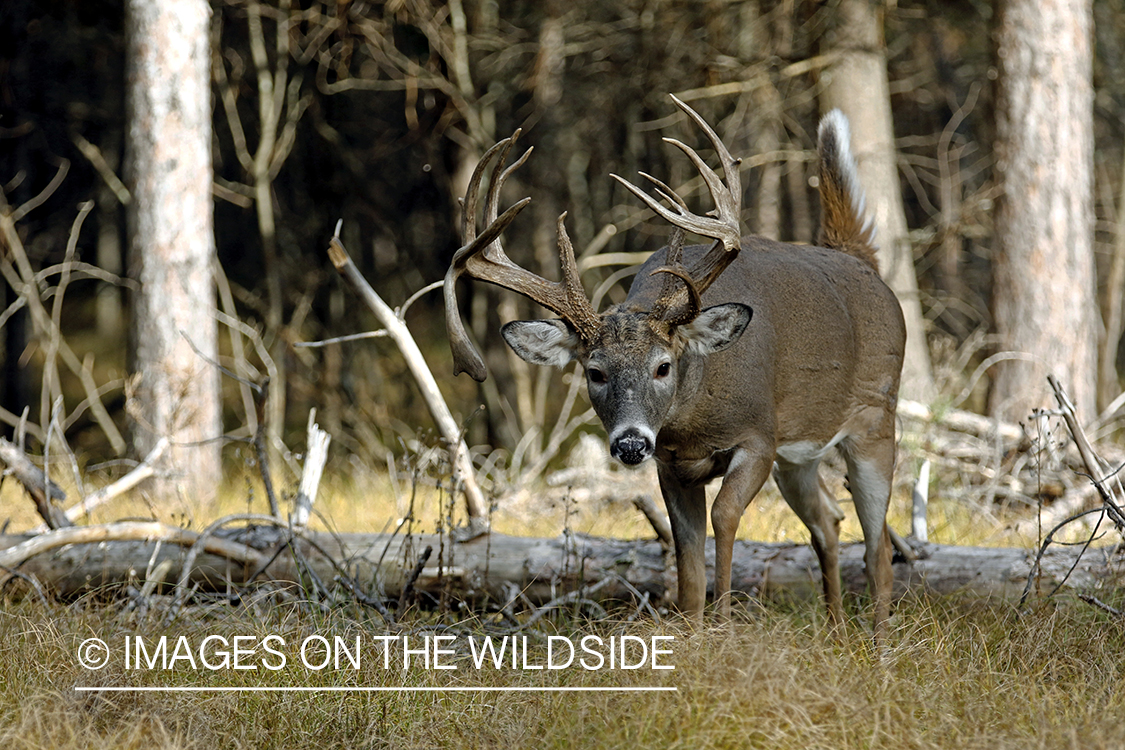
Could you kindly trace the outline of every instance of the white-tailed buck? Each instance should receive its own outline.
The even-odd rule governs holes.
[[[846,117],[835,110],[819,126],[821,220],[820,247],[784,244],[757,236],[741,237],[739,164],[705,121],[679,99],[675,103],[707,134],[721,162],[726,184],[687,144],[665,138],[694,161],[717,207],[705,216],[692,214],[670,187],[646,174],[667,206],[625,180],[614,177],[676,228],[669,246],[654,253],[636,275],[626,301],[598,314],[585,295],[561,215],[557,229],[563,280],[551,283],[509,261],[499,235],[530,199],[521,200],[497,217],[500,189],[506,177],[528,157],[530,150],[505,171],[503,166],[516,136],[498,143],[481,159],[464,202],[464,246],[456,254],[445,280],[447,323],[456,369],[483,381],[485,366],[464,332],[453,287],[462,273],[513,290],[558,314],[562,319],[511,322],[501,332],[517,355],[531,363],[562,366],[576,358],[585,369],[589,396],[607,432],[612,456],[631,466],[654,457],[674,536],[680,609],[697,617],[705,605],[706,483],[719,476],[724,479],[710,511],[715,540],[715,596],[721,614],[728,615],[732,548],[740,518],[772,471],[787,502],[808,527],[821,565],[829,616],[837,624],[843,618],[838,563],[839,509],[822,490],[817,469],[826,452],[838,447],[846,461],[849,485],[866,541],[866,573],[874,601],[877,638],[889,617],[892,580],[890,539],[884,525],[895,462],[895,410],[906,334],[898,300],[877,274],[872,226],[865,220]],[[482,178],[495,156],[484,212],[485,228],[478,234],[475,220]],[[714,239],[710,246],[682,247],[684,231]]]

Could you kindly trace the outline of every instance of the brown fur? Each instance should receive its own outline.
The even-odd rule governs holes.
[[[849,135],[846,121],[835,111],[823,120],[820,130],[818,149],[820,158],[819,191],[822,211],[819,244],[825,247],[836,249],[863,260],[873,268],[878,270],[874,227],[870,219],[865,217],[863,192],[859,186],[855,162],[847,142]]]

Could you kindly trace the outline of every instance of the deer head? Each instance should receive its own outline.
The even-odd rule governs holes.
[[[505,179],[529,157],[530,148],[509,168],[502,167],[518,133],[496,144],[484,156],[473,175],[463,205],[464,246],[457,251],[445,279],[447,327],[454,357],[455,373],[466,372],[480,382],[487,376],[484,364],[465,333],[457,307],[453,284],[463,274],[516,291],[559,315],[559,319],[510,322],[501,329],[504,339],[519,357],[534,364],[564,366],[576,358],[585,370],[590,399],[608,434],[612,455],[627,464],[638,464],[653,455],[659,430],[685,393],[701,384],[704,358],[729,347],[743,334],[753,314],[748,304],[730,303],[703,308],[702,296],[740,251],[740,184],[738,164],[709,125],[689,106],[672,96],[677,106],[706,133],[722,163],[725,184],[692,148],[674,138],[664,140],[682,150],[697,167],[717,207],[706,217],[690,213],[684,200],[660,180],[645,174],[667,206],[623,178],[614,177],[675,227],[664,264],[650,273],[666,275],[659,294],[651,304],[630,300],[600,314],[594,310],[581,285],[573,249],[564,227],[565,212],[556,225],[563,280],[552,283],[512,263],[499,241],[503,230],[531,199],[524,198],[497,217],[499,193]],[[689,270],[682,262],[684,231],[714,239],[712,246]],[[476,234],[476,215],[481,183],[491,160],[496,158],[484,208],[485,231]]]

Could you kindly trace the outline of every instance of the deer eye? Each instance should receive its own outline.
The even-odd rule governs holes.
[[[656,369],[654,377],[657,379],[662,379],[666,377],[670,374],[670,370],[671,366],[669,362],[662,362]]]
[[[606,376],[604,372],[594,367],[587,368],[588,377],[591,383],[598,384],[604,384],[606,381]]]

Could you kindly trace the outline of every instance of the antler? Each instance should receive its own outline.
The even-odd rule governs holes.
[[[597,332],[598,317],[582,287],[572,245],[564,226],[565,212],[558,219],[558,244],[563,276],[560,282],[550,282],[513,263],[505,253],[499,239],[501,233],[530,201],[527,197],[513,205],[497,218],[497,208],[500,190],[507,177],[527,159],[531,152],[530,148],[506,170],[503,165],[513,144],[520,134],[518,129],[511,137],[500,141],[486,152],[473,173],[463,204],[463,238],[466,244],[455,253],[444,282],[447,330],[453,354],[455,375],[466,371],[477,381],[483,381],[487,374],[483,361],[465,333],[457,303],[454,285],[463,274],[519,293],[556,313],[573,326],[581,337],[588,340]],[[480,186],[489,162],[498,153],[499,157],[493,168],[487,195],[484,214],[485,229],[480,235],[476,235],[476,215]]]
[[[693,161],[711,194],[717,208],[705,217],[690,213],[684,200],[662,181],[646,173],[639,173],[656,186],[656,193],[673,205],[668,208],[637,186],[615,174],[611,175],[639,198],[651,209],[677,228],[715,239],[715,243],[698,263],[689,271],[680,264],[679,248],[682,238],[674,239],[667,256],[667,263],[652,273],[667,273],[684,281],[684,288],[674,292],[667,288],[653,311],[671,325],[678,325],[694,319],[700,310],[700,297],[736,257],[741,248],[741,187],[739,169],[740,159],[735,159],[708,123],[690,106],[672,95],[672,100],[707,135],[720,159],[724,172],[725,184],[692,148],[673,138],[662,139],[679,148]]]

